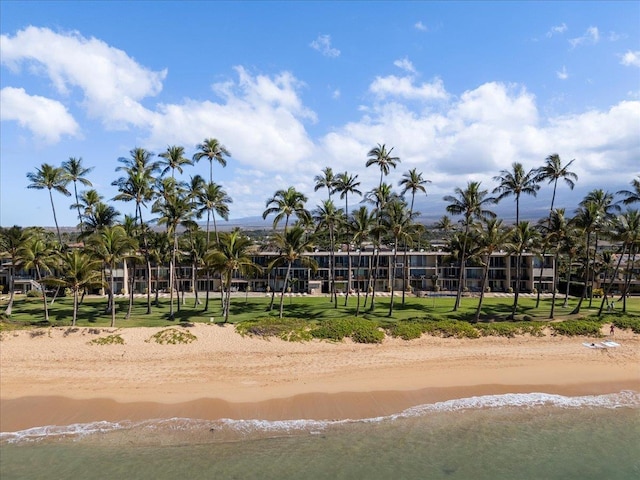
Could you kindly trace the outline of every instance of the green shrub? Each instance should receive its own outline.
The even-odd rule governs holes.
[[[175,328],[170,328],[161,331],[155,334],[148,339],[147,342],[155,341],[156,343],[163,344],[187,344],[193,342],[198,338],[196,336],[185,330],[179,330]]]
[[[437,321],[425,323],[425,331],[435,336],[462,338],[477,338],[480,336],[478,331],[470,324],[464,321],[448,320],[440,320]]]
[[[384,338],[384,332],[380,331],[376,323],[366,319],[353,317],[351,318],[336,318],[324,320],[320,325],[310,331],[311,336],[314,338],[336,341],[341,341],[348,336],[355,342],[360,343],[381,343]]]
[[[400,338],[404,340],[410,340],[420,338],[424,332],[424,324],[416,321],[401,321],[389,327],[387,331],[389,335],[395,338]]]
[[[27,292],[26,296],[30,298],[42,298],[42,292],[36,289],[32,289]]]
[[[593,288],[592,297],[595,298],[602,298],[604,291],[602,288],[595,288],[594,290]]]
[[[124,345],[125,343],[124,339],[118,334],[114,334],[105,337],[97,338],[87,343],[94,345],[112,345],[117,344]]]
[[[554,334],[568,336],[582,336],[601,337],[601,330],[602,322],[583,320],[568,320],[550,324]]]
[[[353,330],[350,336],[353,341],[357,343],[381,343],[385,336],[383,331],[381,331],[375,323],[364,319],[353,319]]]
[[[239,322],[235,327],[237,332],[244,336],[247,335],[252,335],[264,337],[277,337],[287,341],[307,341],[311,339],[311,335],[309,331],[307,322],[303,319],[295,318],[262,317],[260,318]]]
[[[320,325],[310,331],[313,338],[332,340],[335,341],[342,341],[345,337],[349,337],[352,333],[354,329],[351,319],[346,318],[335,318],[322,321]]]
[[[621,329],[631,329],[635,334],[640,334],[640,317],[629,316],[625,315],[626,316],[614,317],[611,320],[615,327]]]
[[[539,337],[544,335],[543,329],[546,325],[546,323],[526,321],[528,322],[499,322],[483,324],[478,324],[474,325],[482,336],[498,336],[512,338],[518,335],[530,334],[530,335]]]

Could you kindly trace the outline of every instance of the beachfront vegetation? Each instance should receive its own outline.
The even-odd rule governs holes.
[[[177,321],[218,321],[238,323],[259,315],[306,319],[315,335],[338,335],[342,328],[335,319],[359,328],[345,335],[375,341],[385,328],[403,338],[429,332],[448,332],[455,336],[494,334],[509,336],[515,329],[481,326],[490,321],[560,319],[571,322],[593,314],[604,318],[615,299],[616,310],[625,314],[634,309],[629,293],[638,282],[637,256],[640,246],[639,179],[631,180],[632,189],[614,193],[597,189],[588,193],[571,216],[554,204],[559,182],[572,189],[579,178],[570,168],[574,160],[564,163],[556,153],[548,156],[541,167],[526,171],[517,161],[493,178],[497,185],[491,190],[475,180],[445,196],[446,213],[462,218],[456,225],[447,214],[435,225],[421,225],[414,207],[417,194],[425,195],[429,181],[414,167],[403,174],[397,190],[384,179],[402,163],[392,147],[380,143],[363,156],[363,166],[380,169],[379,181],[366,192],[355,173],[335,173],[327,166],[314,178],[316,190],[327,189],[327,198],[314,208],[307,205],[308,197],[293,186],[278,190],[265,201],[264,219],[273,216],[273,231],[257,242],[243,231],[219,232],[218,220],[228,220],[232,198],[214,179],[213,164],[224,167],[231,154],[217,138],[207,138],[189,159],[183,146],[170,146],[158,156],[142,148],[131,149],[129,157],[119,159],[115,170],[121,176],[112,182],[119,193],[108,202],[93,188],[78,193],[78,184],[93,187],[88,177],[92,169],[74,156],[58,167],[45,163],[27,175],[27,188],[48,191],[56,234],[41,228],[0,227],[0,250],[7,279],[4,318],[20,324],[71,325],[101,323],[108,314],[112,328],[117,321],[127,325],[170,325]],[[448,253],[451,267],[457,266],[457,290],[453,299],[415,298],[406,282],[407,249],[428,246],[436,238]],[[315,249],[329,250],[328,298],[291,298],[294,281],[290,274],[293,263],[313,271],[317,266],[307,253]],[[271,297],[250,297],[245,291],[244,302],[232,302],[232,279],[259,273],[249,254],[261,247],[277,253],[266,269]],[[541,266],[535,304],[521,292],[520,258],[525,253],[554,259],[553,298],[541,297],[544,261]],[[516,261],[509,297],[497,300],[485,294],[491,253],[501,250],[511,253]],[[528,196],[536,196],[545,182],[553,186],[549,213],[537,222],[520,220],[521,202]],[[135,273],[137,264],[144,265],[145,303],[135,296],[133,272],[122,298],[115,290],[114,275],[122,266]],[[56,217],[54,193],[70,197],[79,222],[75,233],[62,233]],[[393,249],[391,278],[402,278],[401,304],[396,298],[396,283],[391,280],[388,292],[377,292],[381,248]],[[368,269],[366,287],[352,291],[353,266],[364,244],[373,246],[373,268]],[[34,269],[33,288],[49,293],[33,299],[15,297],[15,276],[26,269]],[[483,281],[480,294],[467,299],[465,265],[483,266]],[[494,205],[511,196],[515,201],[515,223],[510,225],[495,216]],[[349,266],[346,278],[336,277],[335,250],[346,245]],[[210,162],[208,182],[199,175],[189,176],[189,166],[205,158]],[[161,268],[168,270],[168,302],[159,297],[157,277]],[[419,321],[400,327],[399,321],[438,314],[444,324]],[[221,284],[220,301],[212,301],[209,289],[213,277]],[[189,294],[199,279],[207,279],[204,306],[197,290]],[[133,204],[133,216],[119,216],[118,202]],[[349,200],[363,195],[363,205],[349,212]],[[344,302],[339,302],[338,282],[345,283]],[[438,274],[431,278],[434,293],[440,289]],[[181,267],[189,267],[191,279],[179,274]],[[277,284],[280,308],[273,311]],[[86,295],[99,290],[102,296],[98,301]],[[283,278],[275,279],[278,268],[287,270]],[[339,192],[344,208],[331,197]],[[205,230],[198,222],[206,217]],[[187,305],[187,298],[194,298],[193,306]],[[73,296],[72,304],[62,296]],[[605,239],[609,248],[600,248]]]

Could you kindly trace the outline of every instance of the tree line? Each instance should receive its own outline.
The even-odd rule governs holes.
[[[73,324],[84,292],[100,284],[108,292],[108,310],[115,326],[114,269],[124,263],[133,272],[137,262],[145,265],[147,314],[158,304],[158,290],[152,299],[152,280],[162,265],[169,265],[169,317],[174,318],[174,295],[178,297],[177,265],[190,265],[196,305],[200,304],[196,283],[199,278],[206,278],[205,312],[210,308],[210,280],[215,274],[222,283],[221,301],[225,322],[228,318],[233,276],[255,274],[264,270],[251,259],[253,243],[239,228],[227,233],[218,231],[218,219],[228,220],[232,198],[213,177],[214,164],[225,167],[231,154],[216,138],[208,138],[196,146],[196,152],[188,159],[183,146],[170,146],[157,156],[142,148],[133,148],[127,158],[119,158],[116,171],[120,176],[111,183],[119,192],[107,203],[88,178],[93,169],[84,165],[82,158],[70,158],[58,167],[47,163],[27,174],[28,188],[48,191],[56,232],[54,239],[42,229],[13,227],[0,229],[0,254],[10,262],[10,299],[5,313],[10,316],[13,303],[13,277],[18,269],[34,269],[39,283],[72,291],[74,301]],[[536,307],[540,304],[544,258],[551,256],[556,267],[552,285],[553,298],[550,315],[552,319],[561,264],[567,278],[566,303],[573,266],[584,287],[573,313],[579,313],[584,301],[589,297],[596,275],[604,275],[606,288],[599,314],[609,298],[614,279],[624,270],[624,294],[629,288],[640,241],[640,216],[634,206],[640,199],[640,176],[631,181],[631,189],[612,193],[598,188],[588,193],[571,216],[555,205],[557,189],[564,185],[572,190],[579,178],[570,169],[574,159],[564,164],[557,154],[551,154],[539,168],[527,170],[517,161],[493,178],[497,185],[491,191],[473,180],[444,197],[447,212],[433,227],[441,232],[451,259],[460,267],[471,264],[484,267],[475,319],[480,317],[492,253],[504,249],[516,258],[514,298],[511,317],[516,315],[520,290],[521,256],[530,251],[542,258]],[[414,208],[416,196],[426,194],[429,181],[416,167],[404,173],[396,188],[384,180],[402,161],[384,144],[378,144],[367,153],[365,166],[380,169],[379,183],[363,193],[357,174],[325,168],[314,179],[315,191],[325,189],[328,197],[313,209],[307,208],[308,196],[292,187],[279,190],[266,200],[263,218],[273,217],[273,232],[268,247],[278,253],[266,267],[267,275],[280,266],[286,271],[280,295],[279,314],[283,316],[283,301],[294,262],[313,270],[318,267],[308,253],[320,244],[329,251],[329,290],[335,308],[338,304],[335,253],[337,245],[347,245],[348,271],[344,305],[353,291],[351,274],[354,260],[360,265],[359,255],[366,243],[374,246],[373,266],[369,269],[364,308],[374,309],[381,248],[389,245],[393,250],[392,279],[401,268],[403,304],[405,300],[408,251],[425,231]],[[536,196],[544,183],[552,187],[549,215],[537,222],[519,220],[521,196]],[[64,242],[56,216],[54,192],[72,198],[71,208],[78,214],[76,246]],[[509,196],[515,200],[515,225],[506,225],[491,208]],[[197,174],[184,179],[186,169],[204,159],[209,160],[209,180]],[[459,268],[454,310],[458,310],[465,285],[465,268]],[[134,214],[121,217],[116,202],[134,203]],[[614,250],[599,252],[598,244],[604,239],[614,242]],[[389,315],[393,314],[396,282],[392,280]],[[133,274],[130,280],[128,318],[133,302]],[[47,296],[43,295],[43,314],[48,321]],[[360,311],[360,288],[357,292],[356,316]],[[359,206],[350,211],[350,204],[360,197]],[[79,185],[88,188],[78,192]]]

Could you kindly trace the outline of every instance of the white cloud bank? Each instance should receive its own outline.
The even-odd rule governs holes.
[[[310,47],[320,52],[322,55],[333,58],[340,56],[341,53],[339,49],[332,47],[331,42],[331,35],[320,35],[315,40],[310,43]]]
[[[23,88],[4,87],[0,92],[0,121],[16,121],[23,127],[31,131],[37,137],[50,144],[59,142],[63,135],[76,136],[79,130],[79,126],[73,117],[62,103],[45,97],[28,95]]]

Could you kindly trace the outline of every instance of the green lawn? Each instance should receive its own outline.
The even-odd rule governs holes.
[[[455,297],[437,297],[417,298],[408,296],[404,306],[400,297],[395,298],[394,316],[388,317],[390,297],[376,297],[376,310],[372,312],[362,307],[365,297],[361,297],[361,316],[378,322],[380,326],[386,327],[400,320],[433,316],[442,319],[471,320],[479,299],[470,297],[463,297],[461,308],[456,312],[452,312]],[[167,326],[182,322],[223,322],[219,294],[211,295],[209,312],[203,312],[203,305],[194,306],[194,300],[191,296],[176,314],[174,321],[168,320],[169,299],[162,299],[159,307],[154,306],[151,314],[146,315],[146,298],[136,298],[131,318],[124,320],[128,304],[128,298],[117,298],[117,327]],[[12,317],[2,319],[14,327],[31,326],[70,326],[72,317],[72,298],[58,298],[50,308],[50,323],[45,323],[41,299],[17,295],[15,299]],[[295,297],[284,297],[284,316],[314,321],[354,316],[356,308],[356,296],[350,297],[348,306],[344,307],[344,297],[339,297],[337,309],[328,297]],[[263,296],[244,297],[240,295],[231,299],[230,322],[235,323],[246,320],[278,315],[279,295],[275,297],[274,309],[268,313],[270,298]],[[81,326],[108,327],[111,321],[110,313],[105,313],[106,297],[87,297],[79,309],[77,325]],[[516,320],[548,321],[551,298],[543,298],[539,309],[535,309],[535,298],[521,297]],[[483,304],[483,320],[504,321],[511,311],[513,299],[509,297],[487,297]],[[592,308],[588,308],[589,300],[584,301],[581,313],[573,316],[569,314],[578,301],[572,297],[567,308],[562,308],[563,298],[557,298],[556,303],[556,319],[583,318],[597,313],[601,299],[594,299]],[[640,315],[640,297],[633,297],[627,300],[627,312],[631,315]],[[0,301],[0,310],[4,311],[7,299]],[[616,301],[616,311],[621,312],[622,303]]]

